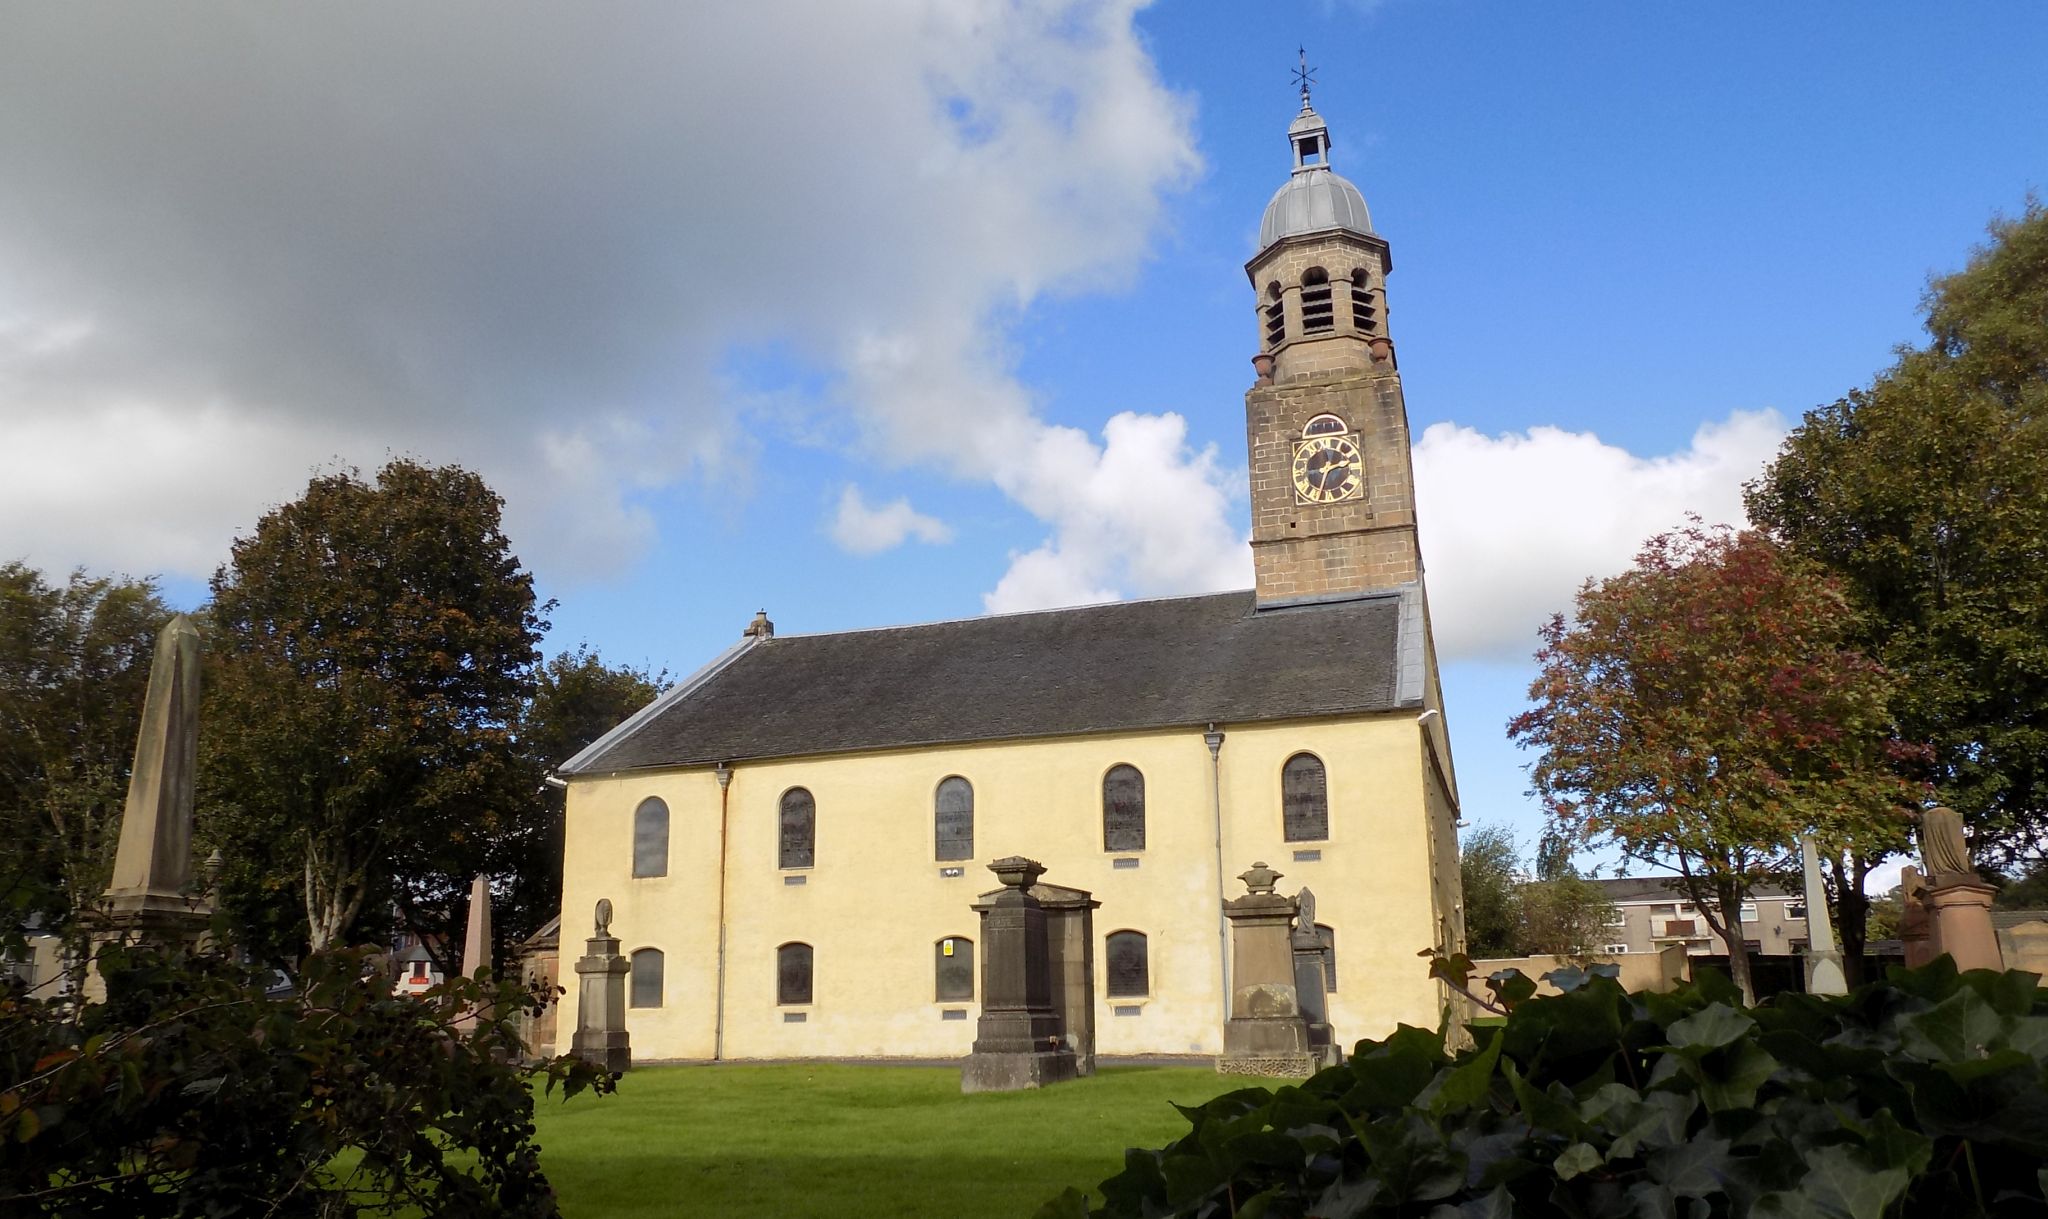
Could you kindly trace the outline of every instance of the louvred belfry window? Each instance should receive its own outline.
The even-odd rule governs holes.
[[[970,860],[974,855],[974,797],[971,783],[957,775],[941,781],[935,794],[935,858],[941,861]]]
[[[1111,852],[1132,852],[1144,850],[1146,841],[1144,780],[1141,772],[1134,766],[1119,763],[1106,773],[1103,783],[1103,828],[1104,850]]]
[[[807,1005],[813,1002],[813,951],[810,945],[802,943],[788,943],[777,948],[777,1004],[782,1005]]]
[[[1148,938],[1141,932],[1126,930],[1112,933],[1107,937],[1105,955],[1107,980],[1106,993],[1108,997],[1141,997],[1149,994]]]
[[[1319,267],[1312,267],[1303,273],[1301,298],[1304,333],[1311,334],[1334,330],[1334,307],[1331,287],[1326,270]]]
[[[815,801],[810,791],[799,787],[785,792],[780,800],[779,819],[779,867],[783,869],[809,868],[814,865],[815,827]]]
[[[1288,842],[1326,840],[1328,836],[1328,812],[1325,770],[1319,758],[1310,753],[1299,753],[1288,759],[1282,770],[1283,837]]]
[[[1368,273],[1364,268],[1358,268],[1352,273],[1350,289],[1355,329],[1367,333],[1374,332],[1377,324],[1376,311]]]

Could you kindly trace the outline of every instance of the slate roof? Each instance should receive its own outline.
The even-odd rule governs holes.
[[[1412,588],[1396,592],[1257,609],[1250,591],[994,616],[895,628],[745,640],[559,768],[564,776],[814,754],[1387,711],[1421,705],[1422,637],[1419,594]]]
[[[1602,889],[1605,897],[1612,902],[1643,901],[1691,901],[1678,887],[1676,877],[1625,877],[1621,878],[1597,878],[1591,881]],[[1794,898],[1801,896],[1796,892],[1776,885],[1761,885],[1752,890],[1751,897]]]

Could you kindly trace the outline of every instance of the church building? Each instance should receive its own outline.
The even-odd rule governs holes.
[[[1096,1051],[1103,1055],[1213,1054],[1222,1050],[1228,961],[1220,904],[1246,892],[1237,876],[1261,861],[1283,873],[1281,892],[1310,888],[1328,976],[1327,1010],[1339,1044],[1439,1020],[1447,997],[1417,953],[1462,947],[1456,791],[1425,593],[1405,409],[1385,291],[1392,260],[1357,188],[1329,168],[1330,135],[1304,93],[1287,135],[1293,169],[1266,209],[1248,274],[1256,329],[1255,382],[1245,396],[1255,587],[1249,590],[825,634],[779,635],[761,614],[733,646],[559,768],[567,794],[562,953],[573,959],[601,898],[631,963],[627,1017],[634,1060],[965,1056],[976,1033],[976,896],[998,886],[986,865],[1011,854],[1040,860],[1048,883],[1093,893]]]

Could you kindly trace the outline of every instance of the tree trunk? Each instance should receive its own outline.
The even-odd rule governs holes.
[[[1727,947],[1731,978],[1739,989],[1746,1006],[1755,1006],[1757,999],[1750,959],[1742,931],[1743,927],[1740,916],[1743,894],[1731,887],[1717,891],[1716,898],[1719,907],[1717,919],[1710,920],[1710,925],[1720,936]]]
[[[1852,989],[1862,984],[1866,973],[1867,928],[1869,901],[1862,889],[1872,862],[1860,854],[1851,852],[1846,858],[1831,855],[1829,862],[1836,882],[1835,905],[1835,920],[1846,984]]]

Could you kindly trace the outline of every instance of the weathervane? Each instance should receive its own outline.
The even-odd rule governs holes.
[[[1310,97],[1310,86],[1315,83],[1314,70],[1306,62],[1305,47],[1299,47],[1298,51],[1299,57],[1299,66],[1292,75],[1301,92],[1303,111],[1311,110]]]

